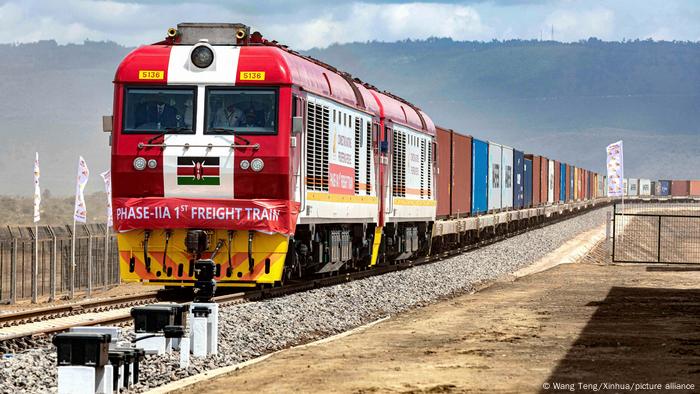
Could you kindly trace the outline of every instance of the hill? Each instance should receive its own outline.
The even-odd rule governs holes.
[[[391,91],[418,104],[439,124],[462,132],[603,171],[604,146],[621,138],[625,141],[626,174],[632,177],[670,178],[700,178],[695,170],[700,164],[696,134],[700,131],[700,43],[639,41],[603,42],[595,39],[574,43],[527,41],[460,42],[436,38],[418,41],[352,43],[311,50],[306,53],[327,62],[383,89]],[[0,148],[0,195],[31,195],[33,152],[39,150],[42,164],[42,186],[57,195],[69,195],[74,189],[73,181],[78,154],[85,157],[92,171],[88,193],[103,190],[99,174],[109,166],[109,137],[101,132],[101,115],[112,113],[112,81],[117,65],[131,49],[110,42],[87,42],[81,45],[58,45],[51,40],[30,44],[0,46],[0,90],[0,133],[4,138]]]

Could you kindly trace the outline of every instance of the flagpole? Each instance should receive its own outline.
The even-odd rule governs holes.
[[[72,299],[74,296],[75,280],[75,276],[76,258],[75,253],[76,231],[76,220],[74,214],[72,233],[71,256],[72,256],[71,261],[70,287],[69,296]]]
[[[35,222],[35,230],[34,234],[35,240],[35,252],[33,268],[32,287],[32,303],[37,303],[38,293],[38,245],[39,245],[38,238],[39,238],[38,233],[38,222]]]

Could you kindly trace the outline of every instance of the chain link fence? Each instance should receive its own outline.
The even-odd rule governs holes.
[[[672,263],[700,264],[700,202],[678,202],[672,201],[663,203],[626,203],[623,208],[622,203],[615,203],[613,214],[612,262]]]
[[[18,227],[14,226],[0,227],[0,303],[13,303],[20,300],[46,298],[52,300],[61,297],[72,297],[77,292],[90,292],[95,288],[105,288],[120,283],[118,252],[115,234],[109,233],[105,224],[76,225],[75,244],[75,269],[72,269],[72,226]]]

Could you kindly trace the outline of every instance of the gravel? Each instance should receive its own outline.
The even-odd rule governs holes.
[[[606,209],[599,209],[562,222],[528,232],[476,250],[438,262],[388,274],[268,300],[231,306],[220,310],[219,354],[202,359],[192,358],[189,369],[179,369],[179,355],[148,356],[141,368],[141,382],[131,388],[130,392],[141,392],[206,370],[238,363],[283,348],[336,334],[380,318],[434,302],[446,297],[473,291],[479,283],[499,278],[534,262],[576,235],[604,223]],[[53,347],[35,349],[0,359],[0,393],[13,393],[56,392],[56,355]]]

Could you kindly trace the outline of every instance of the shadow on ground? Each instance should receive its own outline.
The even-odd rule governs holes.
[[[574,391],[567,387],[554,390],[554,383],[576,385],[576,392],[595,391],[580,389],[579,383],[598,384],[599,392],[622,392],[626,390],[606,390],[600,383],[633,384],[637,383],[666,384],[673,383],[694,384],[696,390],[667,390],[676,393],[695,392],[700,385],[700,307],[700,290],[683,289],[613,287],[604,300],[586,304],[598,308],[578,338],[547,380],[552,385],[549,390],[542,389],[539,393],[566,392]],[[661,391],[667,391],[664,386]]]

